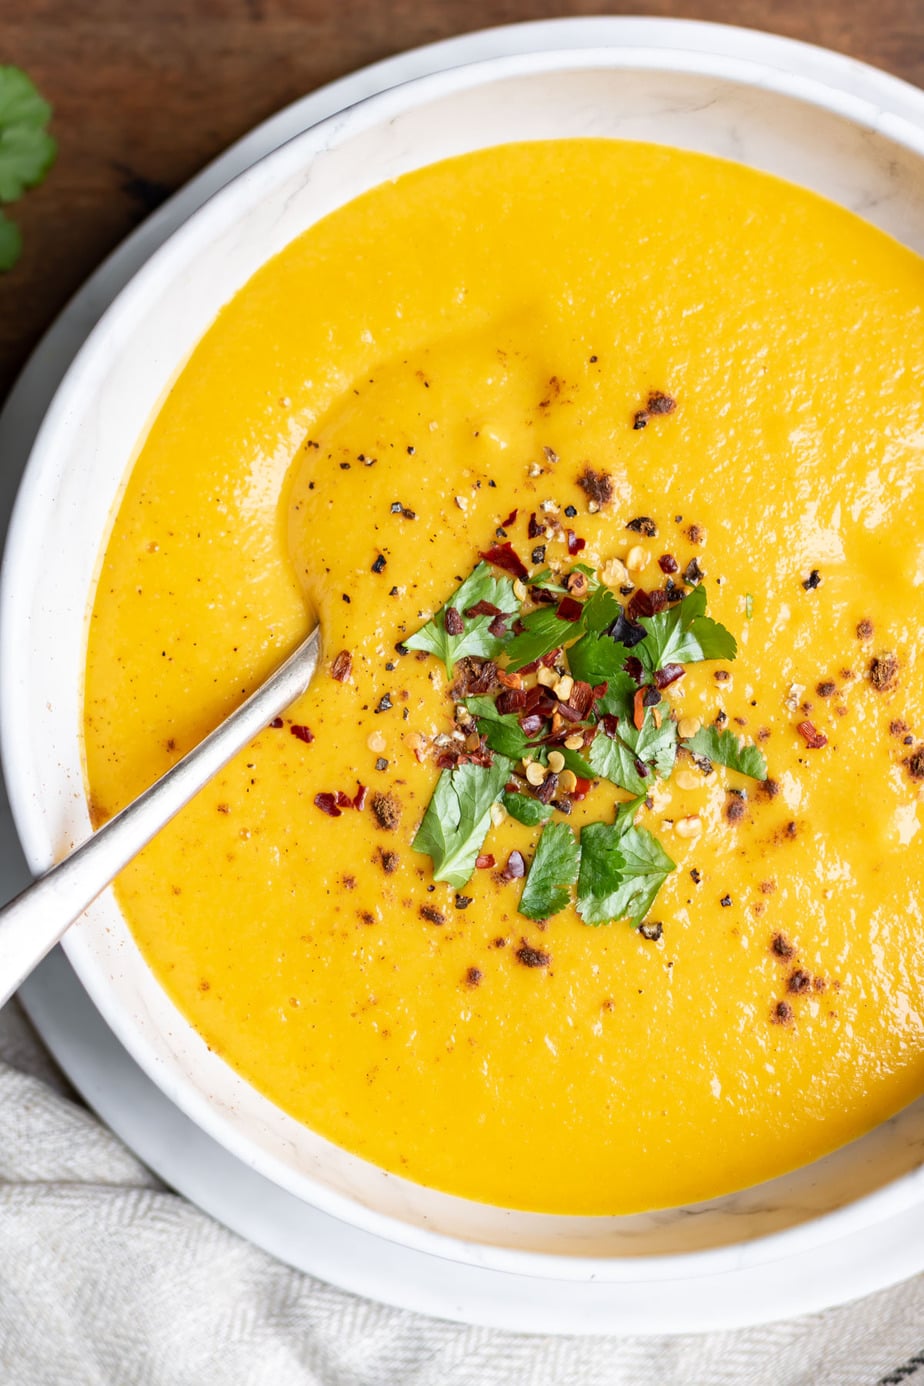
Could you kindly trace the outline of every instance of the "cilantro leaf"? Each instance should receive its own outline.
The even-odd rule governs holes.
[[[646,709],[646,716],[640,732],[629,719],[621,720],[613,737],[599,731],[590,748],[589,761],[595,772],[636,796],[646,796],[650,776],[640,772],[639,764],[649,770],[654,769],[661,778],[667,778],[673,770],[677,748],[676,726],[667,714],[667,704],[662,702],[659,707],[662,717],[660,729],[656,724],[651,709]]]
[[[51,116],[51,108],[40,95],[27,75],[16,67],[0,65],[0,204],[11,203],[43,179],[54,161],[57,147],[55,141],[44,128]],[[21,234],[15,224],[0,211],[0,271],[8,270],[15,264],[21,251]]]
[[[508,668],[512,673],[573,639],[580,633],[580,622],[564,620],[557,616],[555,607],[542,607],[531,612],[523,618],[523,631],[515,636],[507,645]]]
[[[509,578],[496,576],[488,563],[480,562],[469,576],[429,622],[402,643],[406,648],[425,650],[443,659],[450,676],[456,662],[466,656],[495,657],[505,646],[505,638],[492,635],[488,628],[495,618],[489,614],[466,618],[465,612],[483,601],[497,607],[502,613],[511,616],[518,612],[520,604],[513,591],[513,581]],[[461,634],[453,635],[446,630],[446,614],[451,608],[457,613],[463,627]]]
[[[499,714],[494,699],[489,696],[474,696],[465,700],[465,706],[476,719],[479,733],[484,736],[490,749],[514,760],[519,760],[529,753],[529,741],[520,726],[517,713]]]
[[[666,877],[676,868],[657,840],[646,829],[631,827],[622,832],[617,824],[592,823],[585,826],[581,833],[581,861],[578,888],[577,909],[586,924],[601,924],[626,919],[636,928],[645,919]]]
[[[634,825],[635,815],[639,808],[645,801],[646,795],[639,795],[617,804],[614,824],[619,830],[621,834]]]
[[[580,752],[562,746],[557,748],[563,756],[566,768],[570,770],[577,776],[584,779],[591,780],[595,778],[595,773],[592,767]]]
[[[543,829],[518,906],[519,912],[534,920],[543,920],[555,914],[569,903],[571,887],[578,878],[580,851],[578,842],[571,828],[565,823],[547,823]]]
[[[551,806],[542,803],[528,794],[518,793],[504,793],[501,802],[512,818],[528,826],[536,826],[550,818],[553,811]]]
[[[9,203],[20,197],[24,191],[40,182],[52,165],[56,151],[55,141],[44,129],[51,116],[51,109],[24,72],[13,66],[0,66],[0,202]]]
[[[651,617],[640,617],[639,622],[647,632],[646,638],[635,647],[634,653],[640,657],[647,672],[651,674],[671,662],[686,663],[717,659],[734,660],[737,650],[736,639],[725,627],[705,615],[707,596],[704,586],[697,586],[678,603]]]
[[[683,742],[684,746],[697,755],[702,756],[715,763],[721,764],[744,775],[763,781],[767,779],[768,770],[764,754],[755,746],[746,744],[729,730],[722,730],[711,726],[700,728],[694,735]]]
[[[558,574],[548,567],[533,575],[529,580],[529,586],[543,588],[554,593],[567,594],[568,590]],[[576,563],[568,572],[582,572],[588,578],[588,590],[594,592],[599,586],[599,580],[594,569],[583,563]]]
[[[585,603],[582,615],[582,629],[592,635],[599,635],[615,622],[622,613],[622,607],[610,589],[602,584],[590,593]]]
[[[604,681],[610,682],[619,678],[628,678],[622,669],[631,651],[610,637],[591,632],[582,636],[568,651],[569,668],[574,678],[596,685]]]
[[[478,856],[490,825],[490,808],[500,797],[510,771],[510,761],[498,755],[490,768],[467,763],[442,772],[412,845],[413,850],[427,854],[432,858],[434,879],[446,881],[457,889],[463,888],[472,876]]]
[[[595,711],[600,715],[610,714],[629,721],[632,717],[635,695],[639,688],[633,677],[623,672],[619,671],[610,675],[606,680],[608,686],[606,692],[595,705]]]

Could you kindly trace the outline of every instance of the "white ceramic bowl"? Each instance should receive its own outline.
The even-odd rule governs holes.
[[[754,61],[678,40],[678,46],[528,54],[451,70],[384,92],[298,136],[219,193],[158,251],[99,322],[58,391],[34,447],[11,525],[0,596],[0,670],[3,760],[17,826],[33,870],[40,871],[90,831],[82,774],[79,727],[86,616],[101,550],[138,436],[178,370],[219,309],[264,261],[320,217],[379,182],[448,156],[508,140],[593,135],[646,139],[731,157],[812,188],[861,213],[919,251],[924,250],[924,94],[848,61],[805,49],[798,64]],[[924,1101],[833,1156],[786,1177],[707,1204],[624,1218],[570,1218],[524,1214],[475,1204],[416,1186],[347,1154],[284,1115],[215,1057],[168,1000],[146,967],[110,895],[105,896],[66,940],[67,954],[92,998],[128,1051],[183,1111],[242,1160],[306,1201],[364,1230],[466,1264],[564,1280],[673,1280],[755,1266],[894,1216],[924,1197],[918,1166],[924,1146]]]

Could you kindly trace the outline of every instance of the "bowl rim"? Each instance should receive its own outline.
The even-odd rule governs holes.
[[[92,381],[94,373],[147,299],[202,244],[235,220],[238,206],[291,175],[313,155],[429,99],[469,89],[499,79],[574,68],[641,69],[698,73],[746,83],[761,73],[760,87],[834,112],[924,154],[924,93],[895,77],[826,50],[767,35],[780,50],[781,65],[700,46],[644,44],[627,48],[553,49],[488,58],[414,78],[363,99],[286,141],[215,193],[159,247],[118,294],[87,337],[57,389],[36,436],[16,499],[0,576],[0,679],[15,691],[16,681],[6,677],[15,667],[23,616],[13,598],[14,575],[25,561],[34,524],[45,508],[40,483],[53,464],[55,436]],[[735,1244],[692,1252],[594,1257],[515,1249],[470,1241],[403,1221],[330,1189],[310,1174],[298,1173],[275,1156],[260,1151],[256,1160],[248,1141],[182,1073],[177,1091],[167,1094],[180,1110],[236,1155],[306,1202],[387,1239],[445,1258],[527,1275],[565,1279],[656,1279],[701,1265],[705,1275],[745,1260],[774,1260],[797,1249],[801,1241],[828,1242],[919,1200],[917,1171],[898,1176],[870,1194],[792,1227]],[[0,703],[0,748],[16,826],[30,866],[38,872],[49,864],[50,846],[41,818],[17,775],[22,710],[13,695]],[[64,948],[85,989],[122,1045],[163,1090],[162,1072],[127,1012],[115,1001],[106,976],[73,935]],[[816,73],[798,71],[805,54],[844,85],[832,87]],[[742,33],[732,27],[682,21],[682,28]],[[651,20],[653,26],[679,27],[674,20]]]

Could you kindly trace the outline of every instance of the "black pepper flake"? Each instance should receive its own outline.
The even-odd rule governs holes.
[[[415,455],[415,447],[412,445],[408,445],[406,450],[408,455]]]
[[[479,985],[483,977],[482,971],[477,966],[472,966],[467,969],[465,977],[466,984],[471,987],[475,987]]]
[[[822,579],[819,570],[813,569],[810,573],[809,577],[802,581],[803,590],[810,591],[815,589],[820,586]]]
[[[645,536],[652,538],[657,536],[658,532],[657,526],[654,520],[647,516],[638,516],[629,521],[625,527],[626,529]]]
[[[812,982],[810,974],[803,969],[795,969],[790,975],[787,982],[787,987],[789,992],[795,994],[800,994],[810,989]]]
[[[402,656],[408,654],[408,647],[399,641],[395,643],[394,648],[397,653]]]
[[[420,905],[419,912],[422,917],[429,922],[435,925],[443,925],[445,922],[445,917],[442,912],[433,906],[427,905]]]
[[[348,462],[341,462],[339,465],[341,470],[348,470],[351,468],[351,464]]]
[[[389,672],[393,671],[397,666],[394,661],[387,661],[384,666],[385,670]]]
[[[787,1025],[791,1023],[793,1018],[793,1011],[792,1007],[788,1002],[781,1000],[775,1004],[771,1013],[771,1020],[776,1024]]]
[[[347,604],[351,604],[351,599],[349,595],[344,593],[341,600]]]
[[[650,941],[657,941],[661,939],[663,932],[663,926],[661,922],[653,922],[645,921],[639,927],[639,933],[645,938]]]
[[[386,757],[378,757],[375,762],[375,769],[378,771],[383,771],[387,769],[389,763]]]
[[[575,506],[569,504],[565,509],[564,514],[569,518],[573,518],[577,516],[578,512]]]
[[[399,590],[397,586],[393,586],[389,591],[389,595],[393,597],[399,595]]]
[[[702,877],[700,871],[695,867],[690,870],[691,878],[695,884],[701,883]]]
[[[546,549],[544,545],[539,545],[532,550],[531,557],[531,561],[535,564],[542,564],[545,560]]]
[[[391,502],[390,511],[393,514],[401,514],[403,511],[403,507],[400,501]]]
[[[542,950],[533,948],[523,939],[515,955],[518,961],[525,966],[530,968],[547,967],[551,960],[550,955]]]
[[[382,572],[386,565],[386,560],[383,554],[379,553],[372,565],[372,572],[377,574]]]
[[[374,710],[375,713],[380,713],[392,709],[393,705],[390,694],[387,693],[382,696]]]
[[[727,894],[720,899],[720,905],[724,908],[730,907],[732,904],[732,900],[731,895]]]
[[[684,581],[691,585],[698,585],[702,580],[705,575],[699,563],[698,559],[694,556],[690,561],[684,570],[683,575]]]
[[[457,909],[462,910],[466,909],[472,902],[473,897],[469,897],[457,892],[455,896],[455,905]]]

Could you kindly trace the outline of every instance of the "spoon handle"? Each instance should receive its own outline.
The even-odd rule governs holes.
[[[246,745],[308,687],[318,664],[319,628],[315,629],[275,672],[223,722],[149,788],[68,855],[0,910],[0,1007],[91,902],[183,806]]]

